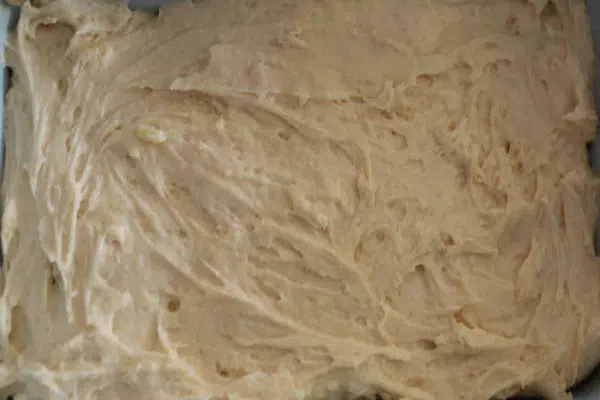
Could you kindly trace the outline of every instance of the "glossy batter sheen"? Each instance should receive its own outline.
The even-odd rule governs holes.
[[[157,17],[92,0],[58,0],[42,6],[25,5],[7,56],[15,75],[7,103],[2,235],[4,262],[0,304],[1,381],[27,399],[172,399],[287,400],[353,398],[424,400],[485,400],[509,396],[525,389],[553,400],[570,398],[566,391],[600,361],[600,263],[594,256],[593,237],[600,187],[587,166],[586,142],[593,139],[596,120],[590,88],[593,59],[587,15],[582,1],[401,0],[207,0],[167,7]]]

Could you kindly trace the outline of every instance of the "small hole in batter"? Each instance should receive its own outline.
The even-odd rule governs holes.
[[[441,236],[443,243],[447,246],[451,246],[455,244],[455,240],[454,240],[453,236],[447,233],[442,233]]]
[[[423,264],[419,264],[414,267],[414,271],[419,274],[425,274],[425,266]]]
[[[390,120],[394,119],[394,117],[393,113],[388,110],[381,110],[380,113],[381,116],[386,119]]]
[[[417,77],[417,83],[422,86],[429,87],[433,86],[433,84],[434,80],[432,76],[427,74],[422,74],[418,76]]]
[[[547,29],[549,28],[553,30],[558,31],[562,30],[562,23],[557,5],[554,1],[548,1],[544,7],[540,15],[540,20],[543,26]]]
[[[567,220],[566,215],[564,202],[561,201],[559,208],[559,225],[562,231],[565,232],[567,231]]]
[[[50,281],[51,286],[57,286],[59,282],[58,279],[59,272],[58,271],[58,267],[55,262],[50,262],[48,265],[50,272],[49,283]]]
[[[187,232],[185,230],[181,229],[179,229],[177,233],[177,235],[181,238],[187,238],[188,236]]]
[[[524,169],[523,163],[522,161],[518,161],[515,165],[515,171],[520,173],[523,172],[523,167]]]
[[[424,385],[425,381],[425,379],[421,376],[412,376],[407,379],[407,384],[412,387],[421,387]]]
[[[278,135],[282,140],[287,141],[289,140],[291,136],[289,132],[282,131],[278,133]]]
[[[394,148],[398,150],[403,150],[407,148],[408,147],[408,143],[406,137],[402,134],[394,130],[391,130],[391,134],[393,138],[394,142]]]
[[[508,154],[509,152],[510,154],[511,146],[511,142],[507,140],[504,145],[505,152]]]
[[[73,111],[73,118],[74,120],[78,120],[80,118],[81,114],[81,107],[75,107]]]
[[[230,371],[222,366],[220,363],[216,363],[215,368],[218,374],[223,377],[229,377],[230,375]]]
[[[590,167],[594,168],[594,162],[593,164],[594,156],[594,142],[587,142],[586,144],[586,148],[588,159],[588,165],[590,165]]]
[[[432,340],[428,339],[423,339],[418,342],[419,347],[426,350],[435,350],[437,347],[436,343]]]
[[[222,366],[218,361],[215,365],[215,369],[218,374],[223,377],[228,378],[240,378],[246,375],[247,375],[247,371],[243,368],[233,367],[226,367]]]
[[[350,95],[349,98],[349,100],[357,104],[364,104],[365,102],[365,100],[361,97],[357,95]]]
[[[68,85],[65,78],[61,78],[57,83],[57,88],[61,96],[63,97],[66,95],[67,91]]]
[[[516,15],[510,14],[506,19],[505,23],[507,28],[509,28],[509,29],[514,26],[517,21]]]
[[[123,248],[121,243],[120,240],[116,239],[112,239],[110,242],[112,246],[113,246],[118,249],[122,249]]]
[[[179,298],[175,297],[169,300],[167,304],[167,310],[170,312],[175,312],[179,311],[180,307],[180,302]]]

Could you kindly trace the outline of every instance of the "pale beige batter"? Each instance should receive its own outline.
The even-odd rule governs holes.
[[[288,400],[371,397],[411,400],[484,400],[509,396],[525,389],[553,400],[569,398],[565,391],[600,361],[600,264],[592,248],[600,186],[587,167],[586,142],[593,139],[596,119],[590,90],[593,56],[586,12],[582,1],[468,0],[225,0],[185,1],[154,16],[91,0],[57,0],[39,8],[26,4],[7,56],[15,74],[5,118],[7,146],[3,188],[2,243],[5,257],[0,303],[1,384],[14,388],[26,399],[183,399]]]

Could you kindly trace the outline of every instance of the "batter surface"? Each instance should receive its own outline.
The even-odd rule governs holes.
[[[459,0],[246,0],[184,1],[155,15],[131,12],[127,7],[90,0],[60,0],[25,5],[6,57],[15,74],[6,109],[6,161],[3,186],[2,244],[4,255],[0,303],[1,383],[28,399],[175,399],[284,400],[360,398],[431,400],[484,400],[507,397],[525,389],[553,400],[570,398],[566,391],[600,361],[600,262],[594,257],[593,238],[600,188],[587,165],[586,142],[593,140],[596,120],[590,87],[594,60],[588,23],[583,1]]]

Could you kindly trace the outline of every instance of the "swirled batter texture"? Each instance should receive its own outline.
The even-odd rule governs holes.
[[[596,121],[590,87],[593,58],[587,17],[582,1],[211,0],[179,3],[154,15],[131,12],[127,7],[90,0],[58,0],[24,7],[7,56],[14,75],[6,112],[6,168],[4,173],[2,239],[5,260],[0,303],[0,341],[3,362],[0,378],[27,399],[184,399],[275,400],[357,398],[424,400],[483,400],[503,398],[524,390],[553,399],[568,399],[567,388],[585,376],[600,359],[600,263],[594,256],[593,237],[600,187],[587,166],[586,142],[592,140]]]

